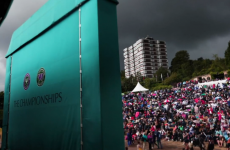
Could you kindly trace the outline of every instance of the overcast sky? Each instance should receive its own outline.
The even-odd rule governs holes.
[[[230,0],[149,0],[120,0],[120,4],[118,6],[118,21],[119,37],[120,63],[121,69],[123,69],[123,55],[122,50],[126,47],[130,46],[140,38],[146,37],[148,35],[157,40],[162,40],[166,42],[168,51],[169,65],[176,52],[180,50],[188,50],[191,59],[197,59],[198,57],[211,58],[213,54],[217,54],[222,57],[224,56],[224,52],[227,47],[228,41],[230,41]],[[0,29],[0,91],[4,90],[5,74],[5,59],[4,57],[7,51],[10,41],[13,32],[44,4],[48,0],[15,0],[6,19]]]

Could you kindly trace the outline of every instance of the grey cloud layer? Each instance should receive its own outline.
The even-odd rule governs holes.
[[[223,53],[227,47],[227,43],[230,39],[230,0],[224,0],[218,1],[216,0],[120,0],[120,4],[118,6],[118,19],[120,60],[121,64],[121,69],[123,69],[123,59],[122,50],[132,44],[137,40],[148,35],[156,39],[167,41],[168,56],[170,61],[174,56],[176,51],[184,49],[189,51],[192,59],[202,56],[206,58],[211,58],[213,54],[218,54],[223,57]],[[4,56],[8,48],[13,31],[17,29],[22,24],[48,0],[15,0],[7,17],[4,23],[0,29],[0,91],[4,89],[5,71],[5,61]]]
[[[132,44],[139,38],[148,35],[156,39],[163,40],[167,42],[168,53],[170,61],[174,56],[176,51],[184,49],[189,51],[193,59],[201,56],[206,57],[210,57],[213,55],[209,52],[216,53],[220,53],[223,57],[223,53],[227,46],[227,43],[230,39],[230,16],[230,1],[226,0],[219,1],[201,0],[153,0],[149,1],[133,0],[123,0],[118,7],[118,13],[120,52],[120,57],[122,58],[122,50]],[[223,42],[217,40],[221,37]],[[123,68],[123,63],[121,63],[121,68]],[[120,60],[123,62],[123,59]]]

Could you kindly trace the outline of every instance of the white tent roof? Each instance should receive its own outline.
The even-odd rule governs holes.
[[[149,90],[145,88],[138,82],[136,86],[133,90],[132,92],[138,92],[143,91],[147,91]]]

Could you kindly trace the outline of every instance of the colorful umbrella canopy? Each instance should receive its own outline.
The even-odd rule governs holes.
[[[222,98],[219,96],[215,98],[215,100],[220,99]]]
[[[195,123],[200,123],[200,121],[196,120],[192,121]]]

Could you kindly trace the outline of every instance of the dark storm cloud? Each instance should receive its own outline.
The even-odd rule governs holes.
[[[148,35],[158,40],[166,40],[169,60],[169,64],[177,51],[182,50],[188,50],[192,59],[200,57],[211,58],[213,54],[218,54],[223,57],[223,53],[227,47],[227,43],[230,39],[230,0],[120,0],[120,4],[118,6],[118,20],[120,57],[121,69],[123,69],[123,54],[122,52],[124,48],[129,46],[135,42],[140,38],[145,37]],[[5,55],[9,46],[12,33],[48,0],[15,0],[4,23],[0,28],[0,91],[4,89],[5,71]]]
[[[219,1],[209,0],[131,0],[122,0],[118,6],[118,19],[119,39],[120,47],[121,69],[123,69],[123,61],[122,50],[132,44],[140,38],[149,35],[156,39],[166,41],[169,60],[169,64],[171,63],[171,59],[175,56],[176,51],[187,49],[192,59],[202,56],[206,58],[212,56],[212,54],[219,53],[220,56],[223,56],[223,53],[227,46],[227,43],[230,39],[230,0],[224,0]]]

